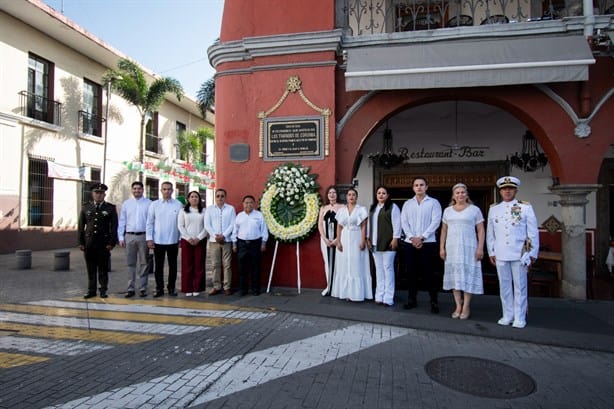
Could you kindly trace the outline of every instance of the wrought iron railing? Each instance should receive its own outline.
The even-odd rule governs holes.
[[[145,142],[145,150],[149,152],[156,153],[160,153],[160,139],[159,137],[155,135],[150,133],[146,133]]]
[[[583,15],[582,0],[570,0],[566,1],[556,0],[337,0],[336,10],[343,14],[338,20],[344,29],[349,29],[352,35],[356,36],[406,31],[427,30],[465,26],[559,19],[563,17]],[[596,14],[614,14],[614,0],[594,0]]]
[[[20,99],[21,115],[38,120],[59,126],[61,126],[61,109],[62,105],[61,103],[27,91],[19,91]]]
[[[81,110],[78,113],[79,129],[82,133],[99,137],[103,136],[102,135],[102,124],[105,120],[103,117]]]

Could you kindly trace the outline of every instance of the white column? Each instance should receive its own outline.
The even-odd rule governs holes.
[[[551,191],[560,196],[562,223],[562,261],[563,275],[561,288],[563,298],[580,299],[586,299],[586,226],[584,218],[585,214],[585,207],[588,202],[587,195],[597,190],[601,185],[576,184],[572,185],[561,185],[549,187]]]

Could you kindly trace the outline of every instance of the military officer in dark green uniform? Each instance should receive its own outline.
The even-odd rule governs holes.
[[[108,187],[102,183],[93,185],[92,192],[93,201],[84,205],[81,210],[78,222],[79,248],[84,252],[88,275],[88,291],[83,298],[91,298],[96,296],[98,280],[101,299],[107,297],[110,252],[117,243],[117,234],[118,218],[115,205],[104,201]]]

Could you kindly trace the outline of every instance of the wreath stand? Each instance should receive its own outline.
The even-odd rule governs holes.
[[[301,285],[300,262],[300,252],[299,241],[296,241],[296,252],[297,274],[297,290],[299,295],[301,292]],[[270,270],[267,288],[267,293],[270,293],[271,282],[272,280],[276,259],[278,249],[279,241],[276,241],[273,257]]]

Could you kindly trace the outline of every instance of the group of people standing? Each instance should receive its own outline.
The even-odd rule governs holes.
[[[98,283],[101,298],[107,298],[110,251],[118,244],[125,248],[129,273],[126,298],[147,296],[149,268],[149,251],[153,251],[156,288],[153,296],[157,298],[164,295],[177,296],[176,286],[179,248],[181,248],[181,291],[187,296],[198,296],[205,287],[205,260],[208,246],[212,263],[212,287],[208,294],[212,296],[221,293],[231,295],[232,268],[231,264],[233,252],[238,254],[241,296],[246,294],[250,284],[253,294],[258,295],[260,291],[260,255],[266,248],[268,233],[262,214],[254,208],[255,198],[249,194],[243,198],[243,211],[237,214],[234,207],[226,203],[226,190],[218,188],[215,193],[215,203],[205,209],[199,191],[188,192],[185,205],[172,197],[173,185],[169,182],[162,182],[160,199],[153,201],[144,197],[144,186],[139,180],[131,184],[132,197],[123,202],[119,216],[114,205],[104,201],[108,187],[101,183],[94,185],[92,192],[93,201],[84,205],[79,216],[79,245],[84,252],[88,274],[88,291],[83,298],[96,297]],[[165,287],[164,272],[165,259],[168,265],[168,275]]]
[[[353,301],[375,300],[378,305],[394,306],[395,284],[394,262],[397,250],[402,247],[408,274],[408,298],[403,307],[410,310],[417,307],[418,278],[422,278],[430,297],[430,311],[435,314],[439,313],[438,295],[441,283],[438,277],[436,260],[437,254],[444,261],[443,289],[452,291],[455,307],[450,316],[454,319],[469,319],[471,312],[471,299],[474,294],[483,294],[482,262],[485,242],[491,262],[497,269],[503,313],[498,323],[523,328],[526,324],[527,286],[527,270],[538,254],[539,242],[536,217],[530,204],[515,198],[520,181],[510,175],[496,181],[503,202],[491,207],[488,214],[488,229],[484,228],[484,218],[480,209],[470,201],[467,185],[459,182],[453,186],[450,204],[443,212],[438,200],[427,195],[428,183],[425,177],[417,177],[412,180],[413,197],[404,203],[401,210],[392,202],[387,187],[379,186],[375,192],[375,201],[369,210],[357,203],[358,193],[353,187],[346,192],[347,205],[338,203],[338,192],[333,185],[326,190],[327,203],[321,208],[318,226],[327,285],[322,294]],[[371,252],[375,269],[375,289],[373,293],[369,253]],[[436,234],[440,228],[439,247]]]

